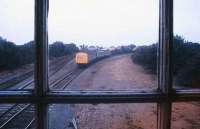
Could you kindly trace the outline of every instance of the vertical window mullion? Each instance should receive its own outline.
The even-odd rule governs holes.
[[[172,55],[173,35],[173,0],[160,0],[160,8],[159,35],[159,81],[159,90],[165,95],[166,95],[168,101],[159,103],[158,106],[158,129],[169,129],[171,125],[171,103],[168,98],[172,90],[172,64],[171,59]]]
[[[47,129],[48,126],[47,121],[48,118],[47,113],[47,106],[45,102],[44,101],[44,97],[45,97],[48,90],[48,38],[47,34],[48,34],[47,29],[47,25],[48,5],[48,0],[35,0],[35,37],[36,51],[36,55],[35,74],[35,96],[37,100],[36,107],[37,128],[38,129]]]

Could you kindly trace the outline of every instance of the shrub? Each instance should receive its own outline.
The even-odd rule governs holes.
[[[17,45],[0,37],[0,70],[10,69],[14,69],[19,67],[23,65],[33,63],[35,60],[35,45],[34,41],[31,41],[23,45]],[[65,44],[62,42],[56,42],[49,46],[50,59],[53,57],[58,57],[72,54],[78,51],[78,49],[75,44]]]
[[[199,84],[200,80],[200,53],[199,55],[200,49],[200,44],[198,43],[194,43],[186,41],[182,37],[178,36],[175,36],[174,39],[173,50],[172,54],[173,68],[173,74],[175,78],[175,81],[177,85],[188,86],[196,87]],[[143,66],[146,70],[151,72],[155,74],[156,72],[156,68],[157,60],[156,62],[157,52],[157,44],[152,44],[154,45],[145,46],[141,46],[136,49],[132,55],[132,58],[134,62]]]

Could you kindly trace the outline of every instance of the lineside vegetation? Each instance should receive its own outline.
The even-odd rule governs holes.
[[[28,64],[33,63],[35,60],[35,45],[34,41],[31,41],[22,45],[17,45],[14,43],[0,37],[0,71],[3,70],[11,70],[22,66]],[[77,46],[76,45],[72,43],[68,44],[64,44],[63,42],[58,41],[56,42],[55,42],[49,46],[49,51],[50,59],[54,58],[55,57],[59,57],[73,54],[79,50]]]
[[[186,86],[199,87],[200,81],[200,44],[187,41],[182,37],[180,36],[175,36],[174,39],[173,50],[172,54],[173,68],[173,72],[175,85]],[[156,74],[156,69],[157,61],[156,59],[157,55],[157,47],[158,43],[147,46],[141,46],[136,49],[132,55],[132,58],[134,62],[140,65],[141,65],[149,72]]]

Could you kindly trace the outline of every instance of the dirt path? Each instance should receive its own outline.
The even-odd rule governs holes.
[[[71,85],[68,89],[73,90],[123,90],[146,89],[155,89],[157,85],[156,82],[157,80],[155,76],[150,74],[145,73],[144,69],[140,66],[133,63],[129,55],[122,55],[118,56],[115,56],[99,62],[83,72]],[[78,124],[81,129],[156,129],[156,115],[157,111],[156,104],[144,103],[146,104],[104,104],[92,105],[84,104],[86,105],[77,104],[74,106],[75,114]],[[198,123],[200,119],[200,113],[199,106],[195,105],[192,103],[181,103],[179,104],[174,104],[173,108],[172,125],[172,129],[197,129],[193,127],[200,127]],[[197,122],[194,121],[194,116]],[[192,118],[191,114],[194,115]]]

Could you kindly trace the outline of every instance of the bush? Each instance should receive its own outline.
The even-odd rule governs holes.
[[[0,70],[10,69],[14,69],[19,67],[23,65],[33,63],[35,60],[35,45],[34,41],[31,41],[23,45],[17,45],[4,39],[0,37]],[[56,42],[49,46],[50,59],[53,57],[58,57],[72,54],[78,51],[78,49],[75,44],[65,44],[62,42]]]
[[[200,80],[200,53],[199,55],[200,49],[200,44],[196,43],[189,42],[184,40],[183,38],[179,36],[175,36],[174,39],[172,58],[173,64],[173,73],[175,77],[175,80],[176,84],[184,86],[190,86],[195,87],[199,84]],[[152,44],[154,45],[146,46],[141,46],[137,48],[132,56],[133,61],[138,64],[142,65],[146,70],[150,71],[155,74],[156,72],[156,67],[157,61],[156,63],[157,51],[157,44]]]
[[[114,55],[118,54],[122,54],[131,53],[136,46],[134,44],[130,44],[132,45],[122,46],[111,51],[112,54]]]
[[[18,55],[20,54],[18,50],[18,48],[14,43],[6,41],[7,40],[2,40],[1,38],[0,43],[0,66],[1,70],[4,69],[12,69],[19,66],[20,64],[20,59],[19,61]]]
[[[58,41],[56,42],[51,45],[50,45],[49,49],[50,57],[58,57],[70,54],[74,54],[73,53],[78,51],[78,49],[75,44],[65,44],[62,42]]]
[[[156,73],[157,65],[157,61],[156,63],[157,59],[156,57],[157,53],[157,44],[152,44],[154,45],[147,46],[143,46],[139,47],[135,50],[133,55],[132,56],[133,61],[137,64],[143,65],[143,66],[147,71],[155,74]]]

